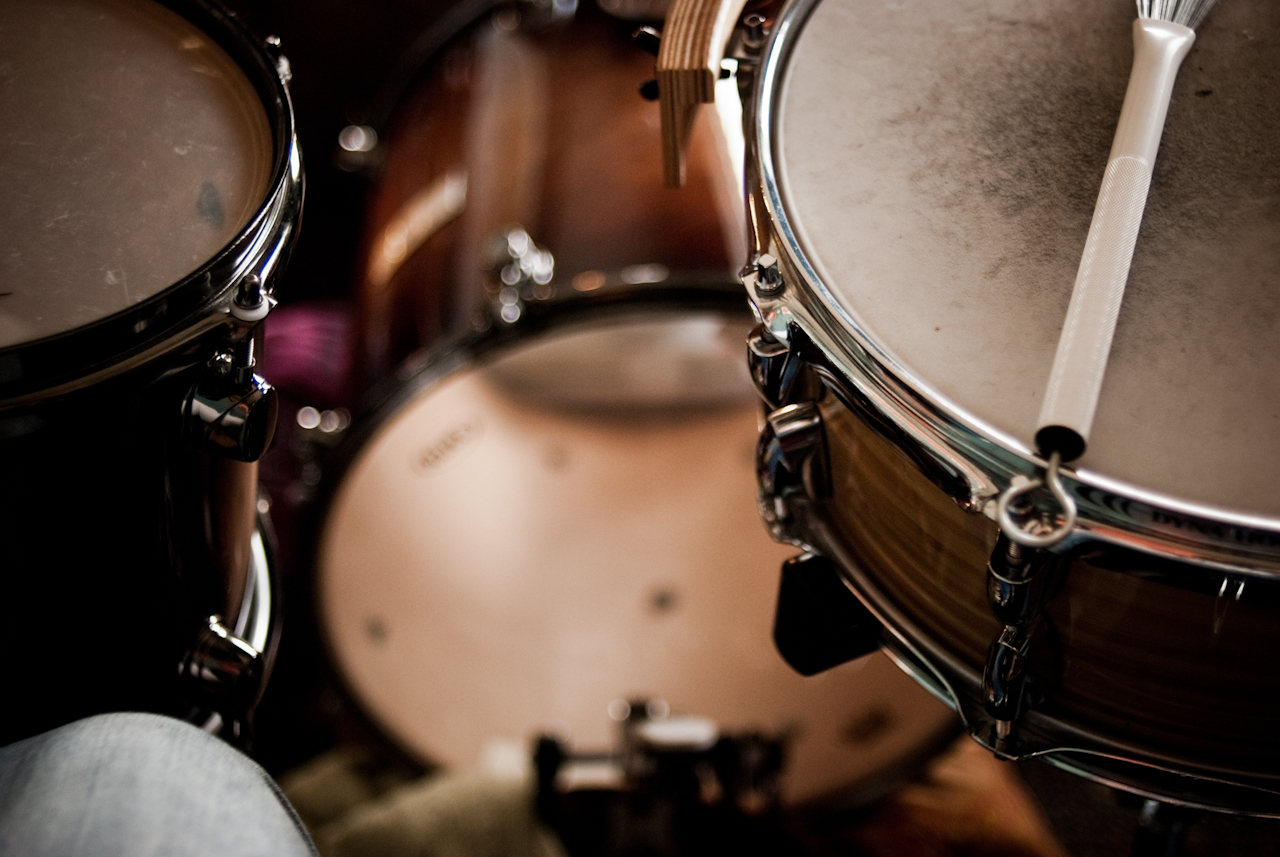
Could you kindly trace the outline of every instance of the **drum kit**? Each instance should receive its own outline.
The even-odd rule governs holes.
[[[352,304],[352,373],[364,402],[323,461],[300,556],[328,660],[347,696],[380,734],[417,761],[460,769],[504,755],[556,751],[626,745],[600,756],[627,782],[641,736],[703,716],[742,747],[781,746],[780,802],[795,808],[864,806],[899,785],[962,730],[1001,760],[1035,759],[1163,805],[1280,818],[1280,349],[1270,288],[1280,267],[1280,166],[1267,145],[1280,133],[1280,8],[1254,0],[1156,4],[1087,0],[1071,3],[692,0],[575,4],[522,0],[469,7],[395,89],[385,122],[343,130],[343,149],[373,175]],[[277,283],[300,226],[303,181],[284,56],[212,0],[17,0],[0,7],[3,223],[0,263],[0,458],[9,703],[0,714],[4,743],[104,709],[165,710],[245,744],[278,639],[280,578],[258,465],[275,432],[279,396],[256,371]]]

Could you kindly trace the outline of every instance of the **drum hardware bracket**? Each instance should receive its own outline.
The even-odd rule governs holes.
[[[235,326],[228,336],[229,342],[212,356],[183,403],[184,434],[208,450],[235,460],[251,462],[261,457],[273,438],[278,410],[278,397],[274,388],[254,372],[256,365],[256,327],[277,303],[258,275],[250,272],[241,279],[230,307]]]
[[[288,59],[282,52],[282,41],[278,36],[270,35],[264,41],[266,50],[275,62],[275,69],[282,83],[287,87],[292,79],[291,65]]]
[[[789,346],[775,338],[762,323],[751,331],[747,339],[748,366],[758,392],[769,409],[774,410],[787,404],[802,362],[792,354]]]
[[[756,294],[763,300],[776,300],[785,292],[786,286],[779,270],[779,263],[777,258],[771,254],[763,253],[756,261],[754,268],[754,279],[752,285]]]
[[[249,273],[241,280],[230,308],[230,313],[237,321],[251,326],[264,319],[278,301],[265,289],[258,274]]]
[[[505,326],[515,324],[524,313],[526,302],[547,300],[554,296],[554,288],[551,284],[554,276],[554,257],[550,251],[537,245],[522,227],[514,225],[490,239],[487,256],[489,264],[488,269],[491,278],[488,288],[490,295],[490,314]]]
[[[274,435],[278,410],[278,395],[274,388],[253,371],[256,365],[253,334],[247,332],[242,337],[215,353],[186,397],[183,406],[183,433],[202,447],[231,459],[249,462],[256,461],[266,450]]]
[[[1059,470],[1061,462],[1060,455],[1055,452],[1050,456],[1043,479],[1030,479],[1020,475],[1013,478],[1008,487],[1000,496],[997,505],[997,520],[1003,534],[1009,539],[1029,548],[1047,548],[1059,543],[1073,531],[1077,518],[1077,504],[1063,486]],[[1034,508],[1030,503],[1022,504],[1018,501],[1045,485],[1062,517],[1062,522],[1054,526],[1047,517],[1030,514]],[[1027,513],[1023,523],[1017,522],[1013,516],[1015,512]]]
[[[800,401],[821,401],[827,391],[820,376],[804,356],[807,341],[801,332],[779,341],[765,324],[759,324],[747,336],[747,362],[754,384],[769,412]]]
[[[755,12],[746,14],[742,17],[736,30],[726,54],[738,59],[757,59],[764,45],[769,32],[767,17]]]
[[[831,488],[826,437],[821,415],[816,402],[807,401],[781,407],[768,414],[757,445],[757,472],[760,510],[766,525],[775,540],[807,545],[804,534],[797,530],[801,518],[790,509],[793,503],[812,503],[829,497]]]
[[[1043,614],[1043,606],[1051,596],[1060,558],[1041,549],[1031,548],[1001,533],[987,567],[987,593],[992,612],[1005,627],[989,647],[982,688],[984,709],[995,721],[995,751],[999,753],[1012,738],[1014,724],[1025,711],[1041,703],[1051,688],[1057,683],[1061,668],[1055,633],[1050,622]]]
[[[775,647],[786,662],[800,675],[811,676],[879,650],[882,646],[882,625],[842,581],[833,561],[822,554],[807,552],[786,561],[782,565],[773,632]]]
[[[179,675],[184,681],[193,703],[202,708],[217,712],[226,720],[243,720],[258,696],[263,680],[263,663],[260,652],[245,640],[239,638],[224,625],[220,616],[212,614],[201,629],[194,644],[179,664]]]

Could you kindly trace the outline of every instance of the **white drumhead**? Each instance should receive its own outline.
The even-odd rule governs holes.
[[[170,286],[211,258],[239,232],[263,201],[272,163],[272,138],[265,111],[251,83],[232,59],[206,35],[172,11],[148,0],[8,0],[0,5],[0,180],[5,190],[0,221],[0,348],[54,335],[102,319]]]
[[[825,0],[795,37],[776,100],[774,163],[784,206],[800,245],[839,310],[913,377],[958,408],[1029,447],[1132,63],[1133,4],[1108,0],[1050,3],[997,0],[886,3]],[[1280,135],[1280,4],[1234,0],[1214,7],[1179,75],[1092,437],[1081,468],[1187,501],[1280,518],[1280,161],[1273,152]]]
[[[336,662],[356,696],[389,734],[421,757],[459,767],[473,766],[493,748],[523,747],[543,730],[559,734],[581,749],[609,749],[615,738],[609,702],[641,697],[666,700],[674,712],[712,717],[725,729],[795,730],[785,783],[790,800],[804,800],[872,781],[928,746],[951,726],[953,715],[880,654],[806,680],[788,669],[772,646],[771,631],[780,562],[797,551],[770,541],[755,510],[754,457],[758,411],[741,356],[747,326],[713,317],[689,317],[559,333],[546,344],[524,348],[488,367],[461,372],[403,406],[368,442],[345,476],[326,519],[317,566],[320,613]],[[578,372],[585,386],[630,372],[632,348],[601,350],[602,332],[625,344],[642,331],[668,349],[668,363],[650,368],[675,380],[664,395],[652,382],[639,401],[622,402],[604,384],[594,409],[580,396],[564,397],[567,355],[594,356],[603,364]],[[736,372],[731,389],[722,371],[728,365]]]

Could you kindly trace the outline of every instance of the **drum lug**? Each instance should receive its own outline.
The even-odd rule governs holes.
[[[747,340],[748,367],[758,392],[769,408],[776,409],[786,404],[800,366],[800,361],[793,358],[789,346],[772,336],[764,325],[758,325],[749,334]]]
[[[998,738],[1009,738],[1012,723],[1021,717],[1023,713],[1041,700],[1036,681],[1028,665],[1032,638],[1022,626],[1007,625],[989,648],[987,664],[984,672],[983,691],[984,706],[988,714],[997,721]]]
[[[748,367],[758,392],[768,408],[774,410],[799,401],[820,400],[826,391],[822,382],[798,350],[801,346],[796,337],[790,337],[784,341],[775,336],[765,324],[759,324],[751,331],[747,339]]]
[[[1044,551],[1025,547],[1000,534],[988,566],[987,585],[989,603],[996,618],[1006,626],[990,647],[983,678],[983,703],[986,714],[995,720],[994,748],[998,753],[1011,739],[1014,723],[1028,710],[1040,704],[1058,682],[1062,670],[1056,632],[1042,609],[1052,595],[1060,558]]]
[[[780,541],[803,542],[797,518],[791,506],[796,502],[811,503],[824,499],[830,495],[830,479],[826,437],[821,415],[816,402],[808,401],[781,407],[768,414],[757,447],[757,475],[762,515],[773,537]]]
[[[250,462],[260,458],[273,438],[278,410],[278,395],[272,386],[255,373],[254,337],[251,330],[209,359],[204,371],[185,399],[183,407],[183,432],[187,437],[208,450],[235,460]]]
[[[179,673],[186,684],[192,702],[201,708],[219,713],[227,720],[242,720],[250,710],[260,691],[263,677],[263,664],[260,652],[247,642],[237,637],[223,624],[220,616],[214,615],[200,631],[194,644],[180,663]]]
[[[517,225],[491,238],[488,255],[491,280],[488,286],[491,316],[503,325],[514,325],[524,314],[527,302],[547,300],[553,296],[554,257],[550,251],[535,244],[526,231]]]
[[[987,584],[989,603],[997,619],[1007,625],[1025,626],[1037,618],[1047,600],[1046,591],[1054,576],[1052,568],[1058,561],[1057,557],[1046,552],[1026,548],[1008,539],[1001,533],[988,565]]]
[[[773,632],[775,646],[785,661],[801,675],[811,676],[851,660],[873,653],[881,648],[882,625],[842,581],[834,563],[827,557],[813,553],[806,553],[783,562]]]
[[[265,39],[265,49],[274,61],[277,74],[283,84],[287,86],[292,80],[291,64],[282,51],[282,44],[279,37],[272,35]]]

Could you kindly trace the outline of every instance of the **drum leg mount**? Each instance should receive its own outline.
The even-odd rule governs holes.
[[[242,281],[232,307],[232,315],[236,321],[226,347],[221,349],[207,362],[205,370],[187,396],[183,410],[185,435],[209,451],[235,460],[249,462],[255,461],[265,452],[274,434],[278,409],[278,396],[273,387],[256,374],[255,331],[275,301],[264,290],[257,276],[249,275]]]
[[[275,302],[258,276],[251,274],[241,280],[230,311],[233,322],[224,347],[216,351],[186,397],[183,408],[183,433],[196,447],[234,462],[257,462],[274,437],[278,411],[278,393],[256,373],[255,341],[262,322]],[[232,739],[244,739],[239,733],[262,690],[266,669],[263,633],[252,633],[253,641],[244,640],[217,615],[210,615],[197,633],[195,640],[178,667],[192,703],[200,712],[212,712]],[[252,536],[245,600],[239,612],[243,614],[250,610],[256,598],[258,612],[269,615],[269,585],[264,584],[267,572],[260,531]]]

